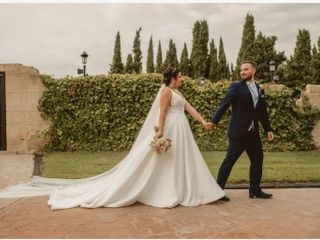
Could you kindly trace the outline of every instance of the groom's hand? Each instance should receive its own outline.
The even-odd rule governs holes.
[[[267,132],[268,141],[272,141],[274,139],[274,135],[272,131],[268,131],[270,132]]]
[[[210,122],[208,122],[205,127],[208,131],[209,130],[215,129],[216,125],[214,123]]]

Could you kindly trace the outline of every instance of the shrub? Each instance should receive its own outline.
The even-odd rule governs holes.
[[[56,79],[46,76],[42,76],[43,82],[46,88],[39,102],[39,110],[52,122],[46,133],[48,140],[47,150],[72,151],[78,150],[97,151],[120,151],[130,149],[145,119],[161,84],[162,78],[161,74],[111,74],[85,77]],[[313,110],[309,107],[299,108],[292,97],[292,90],[286,88],[280,92],[269,92],[267,101],[269,106],[270,120],[275,133],[275,141],[270,145],[263,136],[263,143],[266,150],[271,151],[289,151],[314,149],[311,132],[319,116],[319,111]],[[224,96],[231,82],[225,81],[214,83],[207,81],[202,85],[189,78],[185,78],[184,83],[180,90],[186,98],[202,115],[208,121]],[[188,115],[189,121],[196,140],[201,150],[225,150],[227,146],[227,130],[231,108],[221,120],[217,129],[211,132],[204,130],[200,124],[196,122]]]

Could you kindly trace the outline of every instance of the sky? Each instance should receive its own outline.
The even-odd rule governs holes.
[[[288,58],[293,53],[299,29],[307,29],[310,33],[312,45],[317,43],[320,33],[320,3],[190,3],[186,2],[172,3],[113,3],[109,2],[83,3],[62,2],[52,3],[9,3],[1,2],[0,7],[0,64],[19,63],[39,69],[40,73],[51,75],[58,78],[68,75],[77,76],[77,68],[83,68],[80,55],[85,50],[88,54],[87,71],[89,75],[106,74],[112,62],[116,33],[120,30],[122,60],[125,65],[127,55],[131,52],[136,31],[141,26],[141,44],[143,69],[145,72],[148,44],[152,34],[154,49],[154,58],[156,58],[158,44],[161,40],[163,60],[167,51],[170,38],[175,42],[179,60],[185,42],[190,56],[192,45],[192,31],[195,21],[206,19],[209,26],[209,39],[214,39],[217,47],[221,35],[228,63],[235,63],[239,51],[245,18],[248,12],[254,16],[256,34],[260,31],[266,36],[277,35],[276,50],[283,51]]]

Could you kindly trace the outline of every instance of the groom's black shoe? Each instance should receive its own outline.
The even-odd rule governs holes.
[[[225,201],[230,201],[230,198],[225,195],[226,196],[224,196],[218,200]]]
[[[252,198],[262,198],[267,199],[272,197],[274,195],[266,193],[261,190],[257,192],[249,192],[249,197]]]

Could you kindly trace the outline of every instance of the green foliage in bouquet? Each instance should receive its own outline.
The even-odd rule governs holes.
[[[42,76],[43,82],[46,88],[39,102],[38,108],[42,115],[50,120],[51,124],[45,134],[48,140],[46,151],[77,151],[81,150],[94,151],[120,151],[130,149],[148,113],[161,84],[162,74],[111,74],[85,77],[54,79],[47,76]],[[292,91],[287,88],[280,92],[266,92],[270,115],[271,124],[276,135],[274,143],[269,143],[263,137],[265,149],[269,151],[284,151],[309,150],[315,147],[312,141],[311,132],[316,122],[319,118],[319,111],[313,110],[307,106],[302,109],[295,105],[295,100],[291,97]],[[207,81],[202,85],[190,78],[186,78],[180,90],[188,101],[208,120],[224,96],[231,82],[225,81],[214,83]],[[227,132],[229,117],[231,110],[230,108],[220,122],[216,130],[209,132],[204,129],[188,115],[189,121],[196,140],[201,150],[226,150],[227,144]]]

